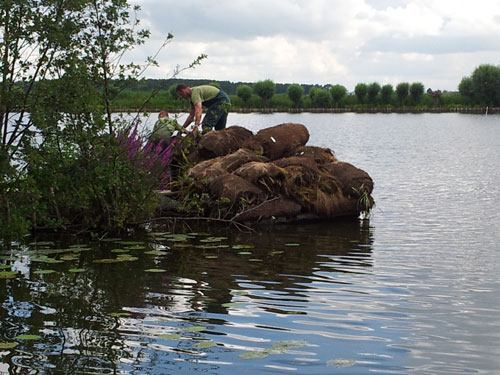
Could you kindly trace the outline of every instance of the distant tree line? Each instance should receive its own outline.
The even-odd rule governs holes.
[[[485,64],[477,67],[470,76],[464,77],[459,84],[459,92],[465,99],[467,103],[474,104],[478,104],[488,106],[500,106],[500,66]]]
[[[253,83],[245,82],[234,83],[226,81],[192,80],[157,80],[149,79],[138,81],[130,81],[115,82],[115,85],[121,87],[121,93],[115,100],[113,104],[116,109],[136,108],[148,99],[150,90],[160,89],[159,94],[148,102],[147,108],[184,108],[188,103],[176,96],[175,89],[176,85],[182,82],[192,86],[203,84],[212,84],[226,91],[231,97],[234,108],[275,108],[282,109],[299,108],[303,109],[326,108],[359,108],[388,107],[392,108],[409,107],[427,107],[480,106],[500,106],[500,67],[491,65],[479,65],[470,76],[462,78],[457,91],[444,91],[427,88],[420,82],[401,82],[395,85],[374,82],[356,84],[352,93],[344,86],[339,84],[327,85],[307,85],[295,83],[288,84],[276,83],[269,79]]]

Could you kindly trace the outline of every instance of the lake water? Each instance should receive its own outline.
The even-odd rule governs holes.
[[[259,228],[258,233],[244,233],[222,228],[168,228],[178,234],[153,233],[103,241],[67,240],[21,244],[1,253],[0,268],[19,272],[14,279],[0,279],[0,373],[29,373],[232,374],[496,374],[500,366],[500,208],[500,116],[445,114],[230,114],[228,122],[255,130],[285,122],[305,123],[311,132],[310,144],[332,148],[340,160],[349,162],[367,171],[375,181],[374,197],[377,205],[370,220]]]

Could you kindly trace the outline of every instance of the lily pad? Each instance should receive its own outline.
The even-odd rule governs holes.
[[[119,254],[121,255],[118,255],[117,259],[124,262],[131,262],[136,261],[140,258],[124,254]]]
[[[44,241],[36,242],[37,241],[29,243],[30,246],[54,246],[55,244],[54,242],[50,241]]]
[[[100,239],[99,241],[104,242],[115,242],[123,240],[120,238],[102,238],[104,239]]]
[[[252,252],[251,252],[241,251],[243,252],[238,252],[239,255],[252,255]]]
[[[60,260],[67,261],[72,261],[77,260],[79,259],[79,255],[73,254],[66,254],[68,255],[63,255],[60,259]]]
[[[29,334],[22,334],[17,336],[14,338],[18,340],[29,341],[33,341],[41,339],[41,336],[37,335]]]
[[[156,237],[163,237],[171,234],[171,232],[151,232],[147,235],[151,236]]]
[[[144,245],[135,245],[131,246],[128,246],[124,249],[129,250],[142,250],[146,249],[146,246]]]
[[[189,238],[187,237],[172,237],[174,238],[169,238],[170,241],[175,242],[185,242],[189,240]]]
[[[209,340],[204,340],[194,345],[194,348],[201,349],[205,349],[213,347],[218,345],[213,341]]]
[[[111,315],[109,316],[116,317],[128,317],[132,316],[132,314],[127,312],[114,312],[109,314]]]
[[[17,272],[11,271],[1,271],[0,274],[0,279],[13,279],[17,276]]]
[[[285,252],[283,251],[273,251],[268,254],[272,256],[283,254]]]
[[[217,259],[220,257],[213,255],[208,255],[210,256],[205,256],[206,259]]]
[[[302,245],[298,243],[297,243],[286,243],[285,246],[290,247],[298,247]]]
[[[232,246],[232,249],[238,250],[245,249],[251,249],[255,248],[255,246],[250,244],[237,244]]]
[[[72,249],[68,249],[64,248],[66,249],[47,249],[30,251],[28,254],[29,255],[33,258],[48,258],[49,255],[63,254],[72,251]]]
[[[125,253],[129,253],[130,251],[130,249],[112,249],[111,252],[114,253],[121,254]]]
[[[16,342],[0,342],[0,350],[12,349],[16,347],[19,344]]]
[[[261,259],[255,258],[251,258],[247,260],[250,262],[263,262],[263,260]]]
[[[182,339],[182,336],[178,334],[161,334],[163,335],[159,335],[158,338],[168,340],[178,340]]]
[[[198,242],[204,243],[219,242],[221,242],[223,240],[227,240],[227,237],[209,237],[204,239],[203,239]]]
[[[31,258],[31,262],[40,263],[52,264],[56,264],[63,263],[63,261],[48,257],[49,256],[42,255],[40,256]]]
[[[225,303],[220,306],[222,306],[226,308],[232,308],[244,306],[244,304],[240,302],[228,302],[230,303]]]
[[[257,359],[264,358],[272,354],[281,354],[291,350],[299,348],[305,346],[307,343],[304,341],[291,340],[289,341],[279,341],[273,344],[271,348],[260,350],[250,351],[240,354],[239,358],[246,359]]]
[[[37,270],[32,273],[39,275],[43,275],[55,273],[57,272],[55,270],[45,269],[39,269],[41,270]]]
[[[174,246],[172,247],[178,249],[185,248],[191,248],[192,246],[191,244],[185,243],[175,243],[171,246]]]
[[[277,354],[284,353],[287,351],[300,348],[308,344],[307,343],[306,341],[298,340],[290,340],[288,341],[281,341],[275,342],[269,350],[270,350],[272,354]]]
[[[105,258],[103,259],[99,259],[93,260],[93,263],[104,264],[108,264],[119,263],[124,261],[118,258]]]
[[[144,270],[144,272],[153,273],[162,273],[166,272],[166,270],[158,268],[151,268],[153,269],[148,269]]]
[[[269,351],[265,350],[259,350],[255,351],[248,351],[240,354],[239,357],[242,359],[250,360],[251,359],[259,359],[268,357],[270,355]]]
[[[140,245],[145,246],[144,242],[134,241],[121,241],[117,242],[119,243],[126,246],[135,246]]]
[[[195,248],[200,249],[215,249],[220,248],[216,245],[212,245],[206,244],[208,245],[198,245],[194,246]]]
[[[143,253],[146,255],[159,256],[163,256],[168,255],[168,252],[157,250],[153,250],[149,251]]]
[[[246,290],[231,290],[230,293],[231,295],[236,296],[245,296],[249,295],[249,292]]]
[[[206,327],[202,326],[193,326],[185,328],[184,327],[183,331],[188,332],[194,333],[197,332],[201,332],[206,330]]]
[[[327,361],[327,363],[328,366],[339,367],[348,367],[352,366],[356,364],[356,360],[350,359],[334,359]]]
[[[91,251],[92,249],[93,248],[87,247],[81,247],[75,248],[77,247],[70,249],[72,253],[77,253]]]
[[[85,272],[88,270],[84,268],[70,268],[68,271],[68,272],[73,273],[80,273]]]

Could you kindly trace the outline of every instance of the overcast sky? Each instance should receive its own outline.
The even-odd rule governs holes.
[[[136,49],[132,54],[134,60],[139,61],[154,53],[170,31],[176,38],[157,56],[161,67],[149,70],[147,76],[153,78],[169,78],[176,65],[185,66],[202,53],[209,56],[199,67],[184,73],[179,77],[251,82],[267,79],[282,83],[295,83],[341,84],[352,90],[357,82],[374,82],[396,84],[403,81],[423,83],[426,88],[456,90],[462,77],[470,74],[477,65],[484,63],[500,65],[500,0],[249,0],[131,0],[141,6],[142,23],[153,35],[147,44]]]

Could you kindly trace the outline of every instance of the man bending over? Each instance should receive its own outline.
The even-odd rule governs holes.
[[[229,97],[225,92],[214,86],[208,85],[203,85],[191,87],[181,84],[176,87],[176,92],[182,97],[190,100],[191,106],[191,110],[183,126],[186,127],[194,120],[196,130],[201,123],[203,132],[213,129],[218,130],[224,129],[226,125],[230,103]],[[203,106],[206,108],[206,114],[202,121]]]

